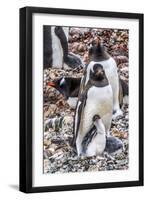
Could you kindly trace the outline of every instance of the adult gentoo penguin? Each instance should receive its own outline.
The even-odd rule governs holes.
[[[71,108],[75,109],[78,99],[79,90],[80,86],[81,78],[67,77],[60,77],[60,78],[53,80],[55,81],[49,82],[48,81],[48,86],[51,86],[55,88],[64,96]]]
[[[101,156],[103,153],[105,149],[106,145],[106,137],[105,128],[103,123],[99,115],[95,115],[92,120],[93,122],[91,127],[89,131],[87,132],[83,138],[81,146],[81,154],[79,155],[89,156],[93,156],[97,155]]]
[[[43,58],[44,56],[43,62],[44,68],[50,68],[48,67],[59,68],[72,68],[83,67],[83,63],[79,56],[68,52],[68,35],[69,29],[68,27],[54,26],[49,26],[45,25],[43,31]]]
[[[117,70],[117,66],[115,61],[106,51],[102,43],[97,40],[89,50],[89,58],[90,62],[86,69],[85,70],[85,74],[82,80],[82,88],[85,87],[88,82],[88,81],[90,78],[90,72],[93,67],[94,64],[98,64],[102,65],[109,82],[112,87],[113,93],[113,118],[115,118],[119,115],[122,115],[122,112],[119,105],[119,79]]]
[[[83,139],[87,133],[90,129],[92,122],[92,120],[95,115],[99,115],[104,125],[106,134],[109,134],[109,132],[111,124],[112,117],[113,103],[113,97],[112,88],[110,84],[109,83],[102,65],[94,62],[90,62],[89,78],[87,83],[85,87],[82,92],[82,93],[79,94],[79,97],[77,105],[75,114],[74,127],[74,137],[75,135],[74,141],[75,141],[78,154],[79,156],[82,152],[82,143]]]

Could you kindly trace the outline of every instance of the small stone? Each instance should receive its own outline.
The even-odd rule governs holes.
[[[113,170],[113,165],[109,165],[105,168],[108,170]]]

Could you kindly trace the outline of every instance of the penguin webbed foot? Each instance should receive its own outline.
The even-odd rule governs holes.
[[[109,160],[113,160],[114,162],[115,158],[107,152],[104,152],[104,157]]]

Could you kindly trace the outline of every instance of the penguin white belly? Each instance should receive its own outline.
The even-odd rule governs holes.
[[[59,39],[56,35],[55,32],[55,27],[53,27],[51,28],[52,44],[52,61],[53,59],[52,66],[54,68],[62,68],[63,66],[63,51],[60,40]],[[68,27],[64,27],[63,29],[65,34],[67,38],[68,41],[68,32],[69,28]]]
[[[55,35],[55,27],[53,27],[51,28],[52,44],[52,67],[55,68],[62,68],[63,62],[63,52],[59,38]]]
[[[68,39],[69,27],[62,27],[66,36],[68,42]]]
[[[110,58],[106,61],[102,61],[104,62],[103,65],[104,71],[105,69],[106,77],[107,77],[109,82],[112,87],[112,90],[116,90],[117,89],[118,91],[119,87],[118,88],[119,83],[118,79],[117,66],[115,60],[112,58]],[[102,64],[101,62],[100,64]]]
[[[75,109],[76,107],[76,106],[78,99],[77,97],[69,97],[67,101],[67,102],[71,108]]]
[[[90,156],[88,157],[92,156],[99,155],[101,156],[104,151],[106,144],[106,138],[105,134],[98,134],[94,137],[96,138],[93,138],[92,142],[88,145],[88,148],[86,152],[86,156]]]
[[[119,81],[118,77],[117,66],[115,61],[111,56],[108,60],[99,62],[98,63],[102,65],[104,70],[105,70],[106,76],[108,79],[110,85],[111,85],[113,92],[113,100],[115,104],[115,101],[118,101],[119,87]],[[117,96],[117,99],[115,99],[116,97],[114,96]]]
[[[55,68],[62,68],[64,63],[63,62],[63,51],[60,40],[56,35],[55,32],[55,27],[53,27],[51,28],[52,44],[52,67]],[[67,27],[63,27],[64,32],[66,36],[68,42],[68,36],[69,28]]]
[[[123,102],[124,106],[125,104],[129,104],[129,99],[128,95],[125,95],[123,98]]]
[[[87,99],[85,107],[83,114],[83,119],[81,119],[80,130],[79,130],[81,135],[84,136],[89,130],[92,123],[93,116],[95,115],[99,115],[101,118],[104,124],[106,131],[110,128],[112,117],[112,109],[113,104],[112,93],[112,89],[110,85],[103,87],[98,87],[92,86],[89,90],[87,94]]]
[[[119,106],[119,80],[118,76],[117,67],[115,60],[112,58],[110,58],[107,63],[104,63],[104,69],[109,82],[112,87],[113,95],[113,101],[114,105],[113,106],[113,110],[117,112],[116,115],[117,116],[122,114],[122,113]]]

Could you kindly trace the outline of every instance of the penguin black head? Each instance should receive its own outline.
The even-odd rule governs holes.
[[[90,70],[90,79],[94,81],[101,81],[105,79],[106,77],[105,72],[102,65],[100,64],[94,64],[93,67],[94,68]]]
[[[102,43],[98,41],[94,41],[93,40],[92,45],[89,49],[89,53],[88,51],[89,56],[89,60],[92,61],[101,61],[106,60],[110,57],[108,53],[107,53],[105,48],[103,44],[104,43]]]
[[[93,55],[97,56],[99,53],[99,55],[103,53],[105,50],[104,45],[101,43],[95,44],[97,43],[92,43],[92,45],[89,49],[89,56],[93,56],[91,55],[95,56]]]
[[[65,98],[66,99],[68,99],[68,97],[78,97],[79,90],[80,86],[81,78],[66,77],[63,77],[56,79],[52,82],[49,82],[48,85],[49,86],[56,88]]]
[[[65,98],[67,99],[69,95],[69,91],[67,82],[66,78],[62,77],[57,79],[56,78],[53,82],[49,82],[48,85],[49,86],[56,88],[60,93],[64,95]]]
[[[93,122],[95,122],[100,119],[100,116],[98,115],[94,115],[93,120]]]
[[[97,134],[105,134],[105,128],[100,116],[98,115],[94,115],[93,120],[93,124],[96,128],[97,130]]]

